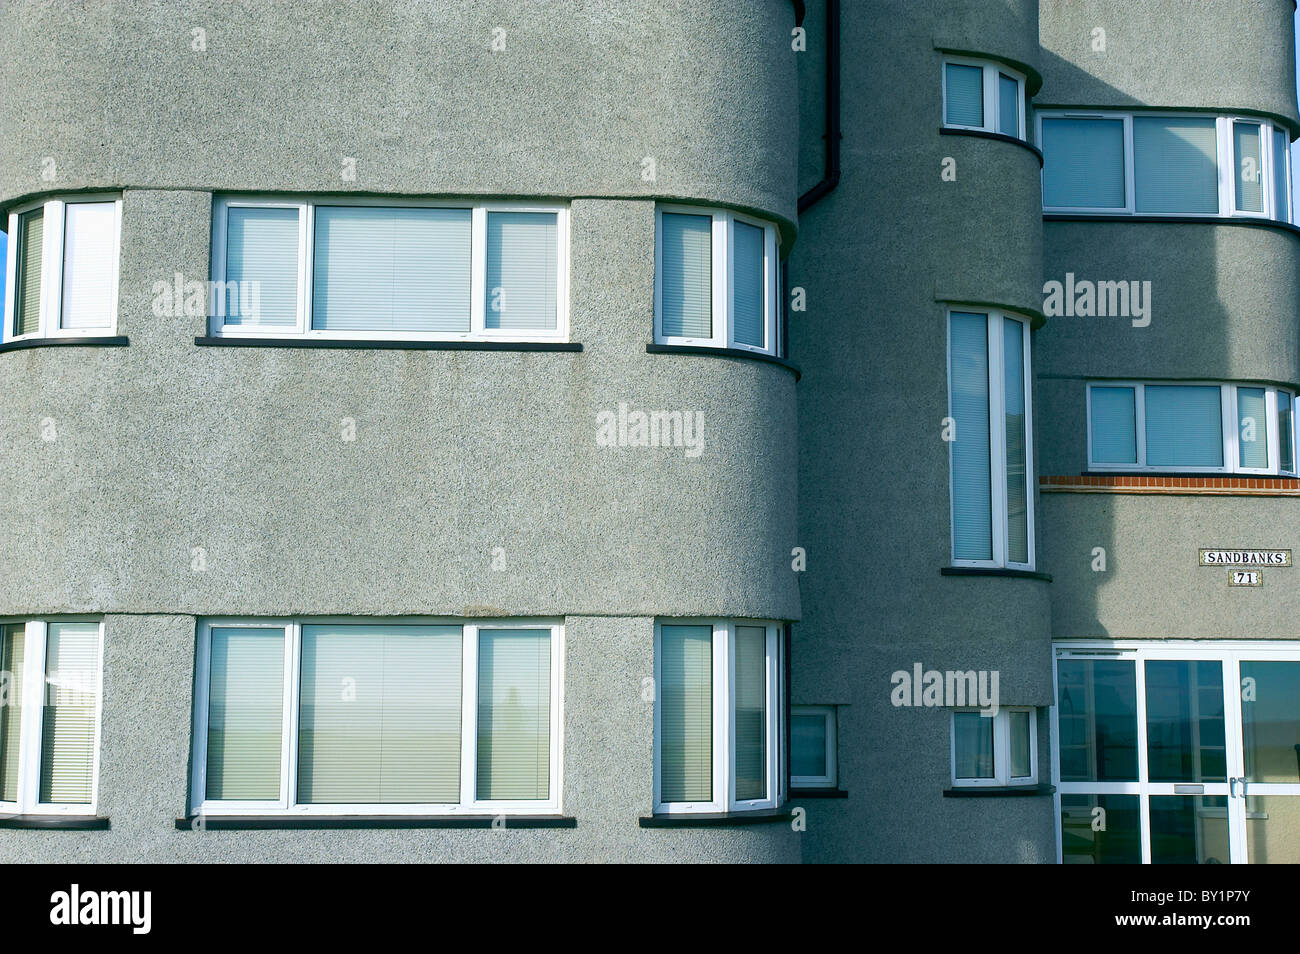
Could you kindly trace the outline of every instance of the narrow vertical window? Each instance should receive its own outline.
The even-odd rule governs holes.
[[[47,629],[39,799],[41,803],[89,805],[93,801],[98,698],[99,649],[99,625],[95,623],[49,623]]]
[[[767,761],[766,738],[767,734],[766,627],[737,625],[735,632],[734,678],[735,796],[737,800],[753,800],[767,798]]]
[[[281,797],[282,734],[285,638],[282,628],[212,628],[208,684],[206,797],[213,800],[274,801]]]
[[[664,625],[661,631],[660,658],[660,728],[661,802],[710,802],[713,798],[713,648],[713,628],[708,625]]]
[[[1237,121],[1233,123],[1233,140],[1235,160],[1234,185],[1236,207],[1238,211],[1261,213],[1265,211],[1264,202],[1264,173],[1261,128],[1260,124]]]
[[[4,689],[4,696],[0,703],[0,802],[17,803],[20,797],[19,780],[19,760],[21,744],[25,634],[25,625],[21,623],[0,625],[0,683]]]
[[[1277,400],[1280,458],[1280,466],[1283,471],[1295,473],[1296,469],[1294,442],[1294,397],[1291,393],[1279,390],[1277,394]]]
[[[248,296],[236,296],[243,302],[257,301],[256,314],[247,314],[245,308],[236,307],[223,318],[228,325],[285,327],[294,328],[298,323],[300,210],[296,208],[234,206],[228,210],[225,275],[226,281],[248,289]]]
[[[765,254],[764,248],[765,238],[763,229],[740,222],[734,224],[733,261],[733,333],[736,342],[758,348],[765,347],[766,315],[765,296],[766,282],[764,266]]]
[[[482,630],[479,634],[478,661],[478,754],[477,798],[485,800],[533,800],[549,798],[551,643],[549,630]]]
[[[1021,138],[1020,114],[1021,109],[1020,98],[1020,81],[1003,73],[998,73],[999,104],[999,132],[1004,135]]]
[[[984,67],[949,63],[945,67],[946,98],[945,103],[945,122],[951,125],[978,128],[984,127]]]
[[[43,265],[44,221],[44,211],[39,209],[19,215],[17,242],[17,263],[15,287],[14,336],[39,334],[41,314],[41,292]]]
[[[555,331],[558,323],[557,288],[557,215],[553,212],[490,212],[487,217],[485,328],[523,331]]]
[[[994,780],[994,734],[995,720],[976,711],[960,711],[953,714],[953,725],[955,753],[955,781],[972,780]]]
[[[1291,222],[1291,189],[1289,165],[1289,135],[1282,129],[1274,127],[1273,134],[1273,158],[1274,208],[1274,218],[1284,222]]]
[[[65,207],[63,264],[60,327],[73,330],[106,329],[111,326],[115,303],[117,213],[115,202],[68,202]]]
[[[1026,327],[1022,322],[1008,318],[1002,318],[1002,331],[1004,354],[1003,362],[1006,469],[1005,474],[1006,484],[1008,539],[1007,562],[1023,564],[1029,563],[1029,501],[1031,492],[1026,409],[1025,350]]]
[[[1268,424],[1266,390],[1262,388],[1237,388],[1237,430],[1240,467],[1250,469],[1267,469],[1269,465]]]
[[[990,409],[987,319],[986,315],[954,312],[950,317],[950,414],[955,432],[951,441],[953,514],[953,556],[959,560],[987,561],[993,559],[991,495]]]
[[[712,312],[712,220],[710,216],[663,213],[661,226],[662,244],[661,281],[662,336],[694,339],[710,339],[713,335]]]

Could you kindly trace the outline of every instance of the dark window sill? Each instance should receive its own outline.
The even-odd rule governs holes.
[[[1040,783],[1035,785],[1015,786],[981,787],[977,786],[967,787],[953,787],[944,790],[943,795],[949,798],[1013,797],[1024,797],[1049,796],[1055,793],[1055,787],[1046,783]]]
[[[823,799],[843,799],[848,798],[848,792],[842,789],[834,788],[796,788],[790,790],[789,795],[790,800]]]
[[[1041,169],[1044,161],[1042,152],[1036,147],[1022,139],[1004,134],[977,130],[971,130],[947,127],[941,127],[939,134],[953,136],[965,136],[988,139],[1013,144],[1025,149],[1035,156]]]
[[[489,829],[504,816],[503,828],[509,829],[576,828],[576,818],[560,816],[508,815],[502,816],[325,816],[321,815],[227,816],[200,816],[191,816],[175,819],[176,830],[317,830],[360,829]]]
[[[1033,579],[1051,583],[1053,579],[1051,575],[1037,571],[995,567],[983,567],[947,566],[940,569],[941,576],[979,576],[1020,578]]]
[[[448,341],[368,339],[277,338],[220,336],[200,336],[195,338],[195,345],[227,347],[353,350],[446,350],[524,352],[580,352],[584,349],[580,342],[523,342],[501,341]]]
[[[1109,213],[1045,213],[1042,218],[1047,222],[1094,222],[1160,224],[1201,224],[1258,227],[1273,229],[1300,235],[1300,227],[1289,223],[1265,218],[1212,216],[1119,214]]]
[[[0,343],[0,353],[28,349],[50,347],[129,346],[129,339],[125,336],[115,336],[95,337],[85,336],[76,337],[31,338]]]
[[[679,828],[724,827],[789,822],[793,816],[786,808],[758,810],[747,812],[697,813],[664,814],[641,817],[638,824],[643,828]]]
[[[10,816],[0,816],[0,829],[80,830],[108,830],[111,824],[107,817],[69,815],[12,815]]]
[[[772,364],[785,368],[794,374],[796,382],[802,377],[798,366],[787,359],[742,349],[689,345],[651,343],[646,345],[647,354],[677,354],[746,359]]]

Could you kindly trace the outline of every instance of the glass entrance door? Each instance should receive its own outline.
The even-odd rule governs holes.
[[[1057,789],[1060,859],[1067,863],[1223,863],[1300,861],[1300,644],[1257,649],[1247,644],[1161,642],[1148,645],[1072,644],[1055,648],[1057,701],[1053,722],[1053,781]]]

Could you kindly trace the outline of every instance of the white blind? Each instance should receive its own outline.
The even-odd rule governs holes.
[[[1042,126],[1044,202],[1047,207],[1121,209],[1125,206],[1124,124],[1122,120],[1076,119],[1043,119]]]
[[[800,777],[823,777],[827,775],[826,751],[826,718],[820,714],[792,714],[791,719],[791,748],[790,759],[792,775]]]
[[[665,626],[661,628],[660,693],[660,743],[661,799],[664,803],[709,801],[713,798],[712,655],[712,628],[708,626]]]
[[[1020,107],[1019,82],[1013,78],[999,73],[999,132],[1005,135],[1019,137],[1020,133]]]
[[[1268,468],[1266,389],[1238,387],[1237,392],[1237,419],[1239,455],[1239,466],[1252,468]]]
[[[1092,459],[1096,462],[1109,464],[1137,463],[1135,393],[1133,387],[1095,387],[1090,390]]]
[[[24,660],[25,627],[23,623],[0,625],[0,674],[0,678],[7,678],[7,698],[0,706],[0,801],[16,802],[19,794],[19,758],[21,733],[22,687]]]
[[[485,326],[490,329],[535,330],[555,330],[557,326],[557,217],[555,213],[513,212],[489,212],[487,216],[486,239],[486,279]]]
[[[206,773],[206,798],[217,800],[274,800],[280,798],[283,706],[284,633],[283,629],[212,628],[211,637]]]
[[[1136,117],[1133,122],[1136,211],[1141,212],[1213,213],[1218,211],[1218,188],[1216,123],[1214,119]]]
[[[1219,386],[1149,386],[1144,387],[1147,464],[1155,466],[1209,466],[1218,467],[1223,465],[1223,429],[1221,413],[1221,392]]]
[[[994,741],[993,734],[995,718],[982,716],[979,712],[956,712],[954,716],[955,777],[959,779],[986,779],[994,777],[993,752]]]
[[[982,127],[984,123],[983,82],[983,67],[954,64],[946,64],[946,94],[945,115],[947,124],[976,127]]]
[[[19,217],[16,282],[15,334],[19,335],[37,333],[40,326],[41,284],[42,272],[44,230],[43,225],[43,211],[35,210]]]
[[[1026,395],[1027,391],[1024,370],[1026,325],[1013,319],[1003,317],[1003,362],[1005,417],[1008,546],[1007,560],[1016,563],[1029,563],[1028,517],[1030,500],[1027,435]]]
[[[733,248],[733,311],[734,337],[737,342],[756,347],[763,347],[765,342],[765,313],[764,248],[765,237],[763,229],[736,221],[734,225]]]
[[[663,336],[708,339],[712,337],[712,219],[708,216],[663,213],[661,225],[661,323]]]
[[[255,208],[233,207],[228,210],[226,282],[252,282],[250,295],[236,295],[235,299],[251,300],[255,296],[258,303],[257,314],[227,314],[225,322],[232,325],[249,325],[294,326],[297,321],[299,254],[299,210],[292,208]]]
[[[551,645],[550,630],[484,630],[479,630],[478,657],[477,758],[476,796],[480,799],[545,799],[549,797],[550,757],[550,660]]]
[[[1030,775],[1031,767],[1030,736],[1030,723],[1031,713],[1023,711],[1012,711],[1008,713],[1010,735],[1010,776],[1014,778],[1023,778]]]
[[[94,777],[96,710],[98,695],[99,649],[99,626],[95,623],[49,623],[47,629],[45,696],[43,710],[40,789],[39,801],[50,804],[89,804],[92,800]]]
[[[1262,158],[1262,145],[1261,126],[1257,123],[1238,122],[1233,123],[1233,138],[1236,167],[1234,173],[1236,207],[1241,211],[1264,212],[1264,168]]]
[[[735,752],[735,799],[740,800],[765,798],[767,793],[766,778],[766,632],[764,627],[737,625],[735,632],[734,688]]]
[[[468,209],[320,207],[315,210],[315,230],[312,327],[325,330],[372,330],[422,332],[468,332],[470,327],[470,301],[471,213]]]
[[[393,626],[321,625],[303,626],[298,751],[298,801],[302,803],[456,803],[460,796],[461,628],[457,626]]]
[[[987,316],[980,314],[953,312],[950,318],[950,405],[955,427],[954,440],[950,442],[952,467],[953,521],[953,550],[955,558],[967,560],[992,560],[991,474],[989,381]]]
[[[1290,205],[1290,178],[1288,174],[1289,137],[1287,133],[1275,127],[1273,134],[1273,154],[1275,201],[1274,217],[1280,220],[1289,222],[1291,218]]]
[[[67,203],[65,212],[61,327],[68,329],[106,328],[110,326],[113,306],[113,280],[115,265],[116,210],[113,202],[95,203]]]

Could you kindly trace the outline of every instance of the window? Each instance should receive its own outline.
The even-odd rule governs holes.
[[[952,784],[959,787],[976,787],[1028,785],[1037,784],[1037,759],[1036,710],[1032,708],[999,708],[996,713],[986,716],[979,710],[956,710],[952,712],[951,751]]]
[[[568,335],[568,212],[564,207],[535,204],[425,203],[409,200],[274,200],[227,198],[216,201],[213,235],[213,289],[210,324],[212,335],[373,339],[559,341]]]
[[[1263,385],[1201,384],[1155,384],[1108,382],[1088,384],[1088,465],[1090,470],[1275,474],[1296,474],[1293,391]]]
[[[192,806],[198,813],[364,815],[369,814],[554,813],[559,810],[561,625],[535,622],[411,623],[211,620],[200,624],[198,690],[196,694]]]
[[[791,786],[795,788],[835,788],[837,784],[837,758],[836,711],[835,706],[794,706],[791,710],[790,743]]]
[[[1034,527],[1032,469],[1031,371],[1028,321],[998,312],[981,313],[949,312],[949,431],[953,564],[1032,569],[1034,562]]]
[[[94,621],[29,620],[0,622],[0,812],[23,814],[95,814],[97,793],[101,685],[102,625]]]
[[[1002,134],[1022,140],[1026,139],[1025,106],[1025,76],[1006,67],[980,60],[949,58],[943,62],[943,80],[944,125],[950,128],[966,129]]]
[[[781,801],[781,742],[782,678],[779,624],[741,621],[675,621],[656,624],[655,811],[659,813],[740,811],[776,807]]]
[[[1044,155],[1043,183],[1045,211],[1153,215],[1245,216],[1290,221],[1289,132],[1264,120],[1192,114],[1098,112],[1087,113],[1039,113],[1040,137]]]
[[[116,325],[119,243],[121,203],[117,198],[77,196],[21,206],[9,215],[4,340],[114,335]]]
[[[778,352],[777,301],[778,297],[776,229],[771,225],[729,212],[681,208],[658,209],[657,215],[656,246],[656,313],[655,340],[659,343],[732,348],[774,355]]]

